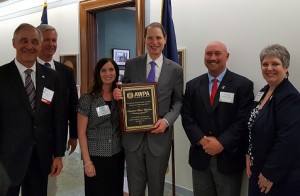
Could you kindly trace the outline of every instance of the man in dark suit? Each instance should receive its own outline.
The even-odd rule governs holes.
[[[181,66],[163,56],[162,51],[166,42],[166,34],[163,26],[159,23],[152,23],[145,28],[145,42],[148,52],[147,54],[131,59],[127,60],[125,66],[125,74],[123,80],[124,83],[137,83],[149,81],[151,69],[151,62],[155,62],[155,69],[152,82],[157,82],[157,91],[159,118],[155,125],[155,129],[147,133],[129,133],[123,134],[122,142],[125,152],[129,190],[130,196],[139,196],[145,194],[146,183],[148,183],[148,196],[162,196],[164,189],[165,175],[168,163],[170,153],[173,129],[173,124],[180,113],[182,104],[183,84],[183,71]],[[117,100],[121,98],[121,94],[120,90],[115,89],[114,96]]]
[[[11,180],[11,185],[7,193],[8,196],[18,196],[21,187],[23,196],[47,196],[47,183],[49,174],[55,176],[59,175],[62,168],[62,161],[61,157],[64,156],[65,147],[63,137],[63,131],[62,95],[58,75],[55,71],[44,67],[36,62],[37,55],[40,51],[42,38],[40,33],[34,26],[25,23],[17,27],[14,33],[12,42],[16,52],[16,58],[11,62],[0,67],[0,159]]]
[[[222,43],[218,41],[213,41],[206,47],[204,62],[209,72],[202,75],[188,82],[186,88],[181,114],[183,127],[191,143],[189,155],[189,163],[192,168],[194,195],[209,196],[213,195],[224,196],[240,196],[242,178],[242,174],[245,167],[245,155],[244,151],[245,145],[245,138],[247,131],[247,116],[253,100],[253,83],[245,77],[236,74],[230,71],[226,68],[226,64],[229,57],[226,46]],[[215,89],[212,84],[213,79],[216,79]],[[210,99],[212,93],[214,97]]]
[[[53,60],[53,55],[55,54],[57,47],[57,39],[58,35],[56,29],[49,25],[45,24],[41,24],[36,28],[41,31],[43,39],[41,46],[41,50],[39,54],[37,59],[40,64],[46,65],[51,68],[58,72],[60,77],[61,87],[63,91],[63,99],[65,115],[64,114],[65,124],[65,130],[64,134],[65,140],[67,143],[68,133],[69,129],[69,139],[67,145],[67,150],[71,150],[69,154],[73,153],[76,148],[77,144],[77,109],[78,97],[76,85],[74,77],[73,69],[57,61]],[[48,196],[55,195],[56,193],[56,178],[51,178],[49,180]]]

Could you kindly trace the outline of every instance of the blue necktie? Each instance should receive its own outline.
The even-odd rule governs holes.
[[[151,68],[151,69],[149,73],[147,78],[147,82],[155,82],[155,69],[156,63],[153,61],[150,62]]]
[[[51,67],[50,63],[46,63],[48,62],[44,63],[44,67],[45,66],[49,68],[51,68]]]

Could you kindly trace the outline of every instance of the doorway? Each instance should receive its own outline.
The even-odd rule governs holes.
[[[96,16],[98,12],[122,8],[131,7],[135,7],[136,17],[136,55],[140,55],[144,54],[144,40],[143,33],[145,26],[145,4],[144,0],[98,0],[96,1],[92,0],[80,1],[80,45],[81,75],[81,94],[87,92],[92,80],[94,67],[97,62],[97,18]]]

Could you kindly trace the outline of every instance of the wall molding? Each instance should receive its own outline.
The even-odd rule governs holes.
[[[40,5],[33,4],[33,6],[29,8],[24,8],[24,10],[16,10],[16,12],[15,12],[0,16],[0,22],[3,21],[22,16],[27,15],[34,13],[41,12],[42,14],[43,5],[42,0]],[[56,0],[58,1],[48,3],[48,12],[50,8],[51,9],[62,6],[74,3],[79,3],[79,0]],[[8,9],[12,9],[7,7],[14,5],[14,7],[21,6],[21,2],[22,4],[24,0],[14,0],[10,1],[4,2],[0,4],[0,13],[7,10]]]

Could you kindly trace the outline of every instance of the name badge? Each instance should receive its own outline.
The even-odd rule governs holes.
[[[259,102],[264,94],[264,92],[258,92],[254,100],[255,102]]]
[[[106,105],[98,107],[96,109],[98,117],[104,116],[110,114],[111,114],[111,112],[108,106],[109,105]]]
[[[47,104],[51,104],[53,97],[54,93],[55,92],[51,90],[45,87],[44,87],[41,101]]]
[[[234,93],[224,92],[220,92],[220,95],[219,102],[232,103],[234,102]]]

